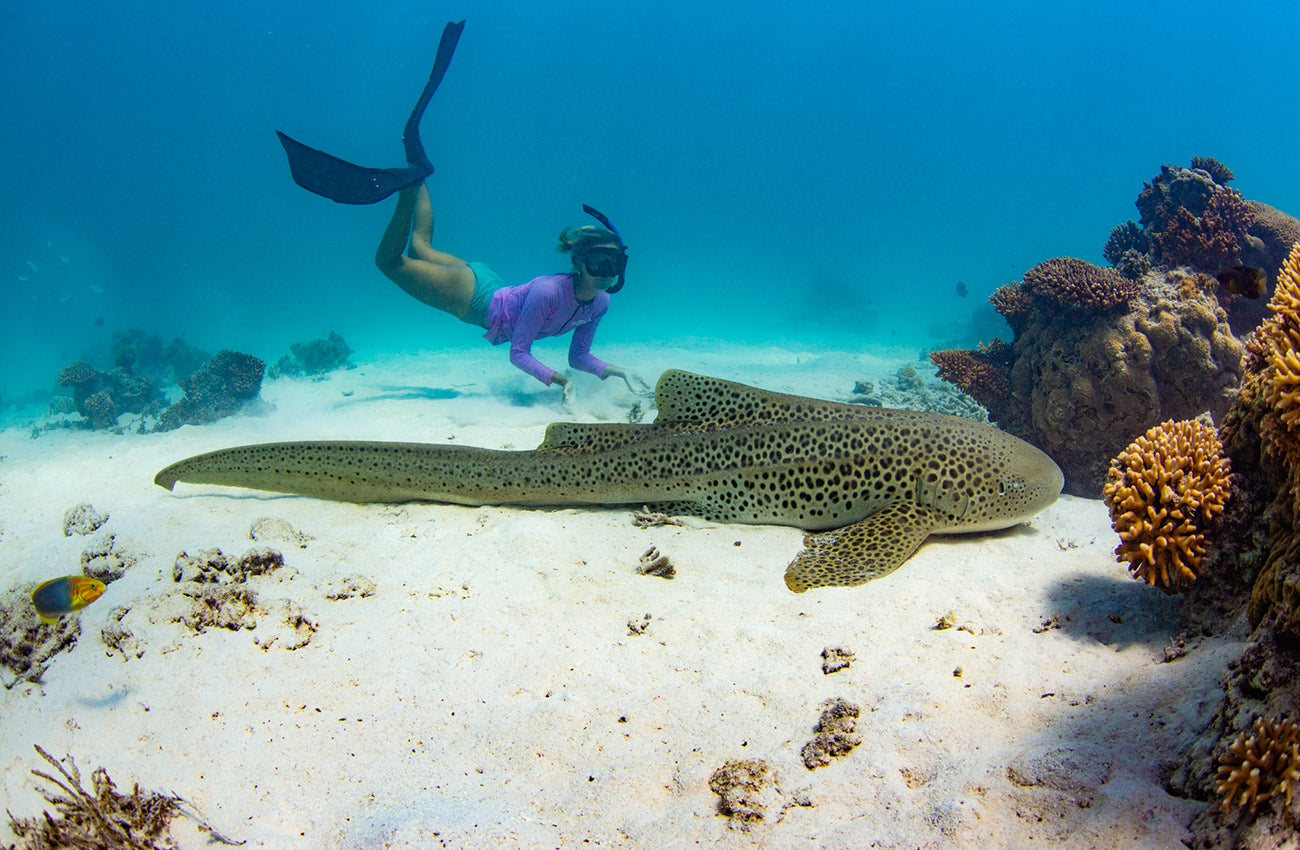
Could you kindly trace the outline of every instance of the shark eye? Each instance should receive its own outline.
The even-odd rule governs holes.
[[[998,481],[998,496],[1005,496],[1007,488],[1005,481]]]

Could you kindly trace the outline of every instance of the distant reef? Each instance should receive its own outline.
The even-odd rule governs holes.
[[[1244,374],[1245,339],[1264,318],[1266,299],[1292,244],[1300,239],[1300,221],[1227,187],[1233,173],[1215,159],[1197,157],[1188,168],[1168,165],[1138,193],[1139,219],[1114,228],[1102,252],[1112,266],[1102,267],[1071,257],[1050,258],[1032,267],[1022,279],[997,289],[990,301],[1012,328],[1013,341],[994,340],[973,350],[951,349],[930,354],[941,376],[983,405],[995,423],[1047,451],[1064,469],[1067,493],[1097,498],[1110,462],[1132,439],[1162,421],[1207,417],[1219,423],[1231,407]],[[1259,270],[1265,280],[1264,293],[1244,291],[1225,270]]]

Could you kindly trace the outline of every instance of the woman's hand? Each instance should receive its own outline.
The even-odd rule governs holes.
[[[631,392],[636,395],[646,397],[653,396],[653,390],[647,382],[637,374],[621,367],[610,366],[605,369],[605,377],[612,376],[622,378]]]
[[[571,379],[557,372],[552,375],[551,382],[560,386],[561,390],[561,404],[562,408],[565,412],[572,413],[574,408],[575,394],[574,384]]]

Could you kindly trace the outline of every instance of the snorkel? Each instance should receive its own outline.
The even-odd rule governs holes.
[[[597,220],[600,224],[613,233],[619,244],[619,249],[626,258],[627,247],[616,228],[605,215],[593,207],[584,203],[582,208],[584,212]],[[625,282],[625,271],[626,261],[624,261],[624,267],[619,271],[617,283],[609,287],[607,292],[611,294],[616,293],[621,290]]]

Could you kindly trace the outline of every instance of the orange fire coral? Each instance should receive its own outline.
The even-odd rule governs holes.
[[[1222,808],[1226,811],[1234,805],[1243,806],[1248,804],[1251,812],[1255,811],[1259,803],[1275,795],[1283,796],[1287,806],[1291,803],[1293,786],[1300,785],[1300,728],[1294,720],[1284,718],[1275,722],[1260,718],[1255,721],[1253,733],[1244,732],[1229,746],[1229,753],[1221,756],[1216,791],[1224,797]]]
[[[1152,585],[1174,588],[1194,580],[1204,554],[1203,526],[1222,512],[1230,491],[1230,468],[1215,430],[1194,420],[1178,422],[1169,421],[1148,430],[1112,460],[1103,494],[1121,542],[1115,551],[1119,561],[1127,561],[1134,576]]]

